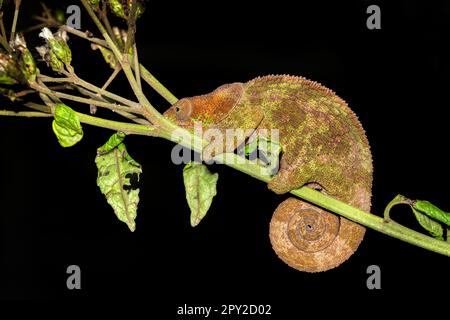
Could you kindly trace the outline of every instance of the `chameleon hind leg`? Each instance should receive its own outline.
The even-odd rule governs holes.
[[[356,250],[361,240],[359,228],[355,228],[355,224],[345,222],[337,216],[310,204],[294,198],[289,198],[278,206],[274,213],[270,223],[270,240],[273,248],[280,259],[290,266],[298,270],[308,272],[316,272],[325,271],[338,266],[350,257]]]

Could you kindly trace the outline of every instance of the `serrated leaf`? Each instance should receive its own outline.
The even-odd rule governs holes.
[[[442,225],[436,221],[435,221],[411,206],[411,208],[417,220],[421,226],[425,229],[434,237],[440,240],[443,240],[443,233],[444,231]]]
[[[211,205],[213,198],[217,193],[216,186],[217,188],[218,173],[212,174],[204,164],[201,164],[192,162],[187,164],[183,170],[183,175],[187,201],[191,211],[190,218],[191,226],[195,227],[205,216]]]
[[[137,214],[137,209],[139,201],[139,188],[135,188],[131,183],[131,179],[134,175],[139,180],[142,169],[139,163],[132,159],[128,153],[123,142],[123,137],[120,133],[114,135],[101,147],[97,151],[97,155],[95,160],[98,170],[97,184],[111,206],[119,220],[126,223],[131,231],[135,231],[135,221]],[[119,144],[115,144],[119,141]]]
[[[64,104],[60,103],[55,106],[54,119],[52,123],[52,127],[55,134],[61,146],[65,147],[69,147],[74,145],[78,142],[83,138],[83,131],[78,117],[76,113],[71,108]]]

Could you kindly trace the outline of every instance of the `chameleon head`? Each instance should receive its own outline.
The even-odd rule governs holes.
[[[164,114],[164,116],[170,119],[180,126],[186,128],[193,128],[195,122],[201,122],[203,126],[207,128],[218,123],[229,114],[231,109],[239,102],[245,89],[241,83],[233,83],[221,86],[209,94],[202,95],[181,99],[171,106]]]

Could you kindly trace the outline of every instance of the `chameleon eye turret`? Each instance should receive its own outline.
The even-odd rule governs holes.
[[[177,120],[184,121],[188,120],[190,117],[192,113],[192,107],[191,102],[187,99],[181,99],[174,105],[175,113]]]
[[[317,83],[300,77],[282,75],[260,77],[245,83],[235,83],[221,86],[211,93],[186,99],[195,107],[190,117],[197,119],[209,119],[208,123],[216,129],[221,130],[224,136],[227,129],[250,129],[255,133],[262,129],[271,130],[276,129],[279,133],[279,143],[283,151],[281,158],[279,171],[274,175],[268,185],[269,189],[275,193],[282,194],[306,185],[320,186],[321,191],[337,199],[368,212],[371,205],[372,165],[370,148],[363,129],[358,119],[345,102],[329,89]],[[324,271],[338,266],[355,252],[365,233],[364,227],[312,205],[290,197],[275,210],[270,226],[270,239],[274,250],[283,261],[292,267],[302,271],[313,272]],[[249,137],[245,136],[243,140],[226,146],[222,149],[230,153]],[[186,121],[180,119],[179,124],[186,126]]]

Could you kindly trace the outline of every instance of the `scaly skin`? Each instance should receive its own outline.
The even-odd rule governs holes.
[[[228,128],[259,129],[279,129],[280,143],[283,149],[279,171],[268,185],[271,190],[280,194],[308,185],[319,189],[323,192],[351,205],[370,212],[370,205],[372,178],[372,163],[369,145],[362,127],[357,118],[344,101],[328,89],[315,82],[300,77],[288,76],[267,76],[260,77],[243,84],[235,83],[222,86],[209,94],[181,99],[164,114],[185,128],[192,128],[194,121],[204,121],[204,129],[215,128],[223,131]],[[312,272],[328,270],[342,263],[356,250],[364,235],[364,228],[343,218],[337,220],[330,217],[330,213],[296,199],[288,199],[278,207],[271,222],[270,235],[274,249],[282,260],[296,269]],[[224,148],[229,153],[249,136],[247,136]],[[327,240],[326,244],[318,244],[319,238]],[[292,226],[293,221],[306,230]]]

